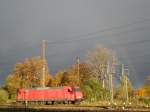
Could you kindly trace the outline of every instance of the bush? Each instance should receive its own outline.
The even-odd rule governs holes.
[[[140,98],[139,101],[147,105],[150,105],[150,99],[148,98]]]
[[[86,99],[88,102],[92,102],[99,101],[102,97],[102,91],[103,93],[102,87],[100,82],[96,80],[88,80],[90,81],[86,81],[86,83],[81,87],[84,94],[85,101]]]
[[[4,103],[8,101],[8,92],[6,90],[2,89],[0,89],[0,103]]]

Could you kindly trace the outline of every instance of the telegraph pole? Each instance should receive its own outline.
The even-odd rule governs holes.
[[[80,57],[78,55],[76,59],[77,59],[77,76],[79,83],[80,81]]]
[[[105,67],[102,63],[102,71],[103,75],[102,80],[102,86],[104,90],[105,87],[105,76],[104,67]]]
[[[125,84],[126,96],[126,104],[128,104],[128,79],[126,74],[125,77]]]
[[[112,69],[110,72],[110,66],[108,61],[107,66],[107,73],[109,76],[109,81],[110,95],[110,103],[113,104],[113,87],[112,74]]]
[[[123,77],[124,75],[124,64],[122,64],[122,70],[121,71]]]
[[[46,54],[45,56],[46,52],[46,40],[43,40],[42,43],[42,60],[43,64],[42,71],[42,86],[44,89],[45,85],[45,80],[46,68],[45,63],[46,65]]]
[[[107,71],[107,75],[109,78],[110,71],[109,62],[107,62],[107,69],[106,73]],[[110,83],[109,82],[109,84],[110,84]]]
[[[112,105],[113,103],[113,84],[112,77],[112,73],[110,73],[109,77],[110,75],[110,91],[111,99],[110,100]]]
[[[127,76],[124,72],[124,64],[122,64],[122,75],[124,84],[123,82],[124,85],[125,93],[126,104],[128,104],[128,80]]]

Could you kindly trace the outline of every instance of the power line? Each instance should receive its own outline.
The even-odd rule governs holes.
[[[53,44],[53,42],[49,42],[50,45],[55,45],[60,43],[61,44],[74,43],[72,42],[81,41],[89,40],[94,39],[99,37],[90,37],[88,38],[84,38],[74,39],[70,40],[72,39],[68,40],[58,41],[59,42],[55,41]],[[144,43],[149,43],[150,41],[150,39],[145,39],[147,40],[142,40],[134,42],[122,43],[123,44],[118,43],[120,44],[111,44],[110,42],[110,45],[115,46],[125,46],[137,44]],[[114,35],[111,35],[111,37],[119,36],[124,33],[126,34],[130,32],[133,32],[133,30],[131,31],[121,32]],[[135,29],[134,32],[136,31],[140,31],[145,29],[143,28],[141,29]]]
[[[144,39],[146,40],[132,41],[134,42],[123,43],[115,44],[111,44],[111,46],[115,47],[120,46],[124,47],[125,46],[132,46],[137,44],[141,44],[145,43],[143,44],[148,43],[150,42],[150,39]]]
[[[77,37],[85,37],[86,36],[87,37],[91,35],[94,35],[98,33],[102,33],[105,32],[119,29],[120,31],[120,29],[128,27],[134,25],[142,23],[148,21],[150,21],[150,19],[145,19],[138,21],[127,24],[122,25],[109,28],[98,31],[85,34],[77,36],[73,36],[73,38],[78,38],[78,39],[74,40],[69,39],[71,40],[63,40],[65,39],[51,42],[48,43],[52,45],[54,44],[61,43],[68,43],[76,41],[84,40],[93,39],[93,37],[85,38],[79,38]],[[140,30],[142,30],[141,28]]]
[[[119,44],[112,44],[111,46],[115,47],[119,46],[123,46],[121,47],[126,46],[138,44],[149,43],[150,41],[150,39],[144,39],[146,40],[141,40],[127,43]],[[130,57],[128,58],[134,58],[134,59],[138,57],[143,57],[147,55],[148,55],[150,54],[145,54],[143,55]],[[57,56],[57,53],[53,54],[48,56]],[[82,48],[82,50],[83,50],[83,49]]]
[[[111,28],[104,29],[96,32],[88,33],[83,35],[77,36],[73,36],[77,38],[78,37],[84,36],[88,36],[93,35],[97,33],[108,32],[106,31],[116,30],[121,28],[125,28],[133,25],[139,24],[145,22],[150,21],[150,19],[146,19],[142,20],[134,22],[127,24],[122,25],[113,27]],[[79,41],[88,40],[93,39],[98,37],[89,37],[87,38],[70,39],[68,40],[63,39],[65,40],[61,40],[50,42],[49,40],[48,44],[51,45],[55,45],[60,43],[61,44],[71,43],[77,41]],[[117,44],[111,44],[110,42],[110,45],[115,47],[116,46],[125,46],[138,44],[143,43],[149,43],[150,41],[150,39],[147,39],[138,41],[134,42],[131,42],[120,44],[121,43]],[[123,34],[123,33],[126,34],[129,32],[133,32],[133,30],[130,30],[131,31],[126,31],[117,33],[110,36],[119,36]],[[136,29],[134,29],[134,31],[139,31],[144,30],[143,26],[142,28]]]
[[[123,28],[129,27],[133,25],[139,24],[145,22],[150,21],[150,17],[149,19],[145,19],[138,21],[122,25],[109,28],[98,31],[85,34],[76,36],[72,36],[75,38],[77,38],[79,39],[66,39],[54,41],[48,41],[47,43],[50,45],[62,44],[71,43],[76,41],[80,41],[93,39],[98,38],[97,36],[95,37],[91,36],[93,37],[89,37],[90,35],[94,35],[98,33],[102,33],[105,32],[119,29],[119,30]],[[114,36],[112,37],[122,35],[123,33],[126,34],[130,32],[134,32],[132,31],[134,30],[130,30],[130,31],[119,32],[111,35],[111,37]],[[142,28],[136,29],[134,31],[138,31],[144,30],[143,26]],[[78,38],[79,37],[85,37],[85,36],[89,38]],[[110,36],[109,34],[108,36]],[[146,40],[145,42],[147,42]],[[39,42],[38,44],[40,44]]]

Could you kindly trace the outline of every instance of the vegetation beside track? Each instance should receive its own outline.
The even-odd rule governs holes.
[[[109,80],[108,75],[112,73],[112,70],[108,74],[107,71],[107,62],[110,62],[110,68],[113,68],[113,64],[117,64],[119,62],[115,53],[110,49],[103,47],[105,46],[98,45],[95,49],[91,50],[87,55],[87,58],[79,64],[75,63],[65,70],[62,70],[58,71],[53,77],[49,72],[49,71],[47,63],[45,60],[46,70],[45,85],[49,87],[57,86],[80,86],[81,89],[84,95],[84,101],[80,103],[82,105],[91,106],[96,105],[100,106],[107,105],[109,106],[111,101],[110,87],[107,81]],[[17,90],[20,88],[35,88],[41,86],[42,78],[41,79],[42,73],[41,73],[43,61],[40,57],[34,57],[26,59],[22,62],[17,63],[11,73],[6,79],[5,84],[1,87],[0,92],[0,103],[2,104],[11,103],[16,101]],[[133,85],[132,87],[132,82],[128,79],[127,84],[128,82],[128,95],[129,99],[128,103],[133,106],[150,106],[150,77],[148,77],[146,83],[138,89],[134,89]],[[115,84],[113,89],[112,87],[113,93],[113,99],[114,97],[113,105],[122,106],[124,106],[126,101],[125,90],[125,85],[123,80],[119,80],[120,83],[116,85]],[[117,78],[114,73],[114,79],[117,80]]]

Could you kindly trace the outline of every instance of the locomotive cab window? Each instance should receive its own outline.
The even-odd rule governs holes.
[[[76,92],[80,92],[80,88],[76,88],[74,89]]]
[[[68,91],[68,92],[72,92],[69,88]]]

